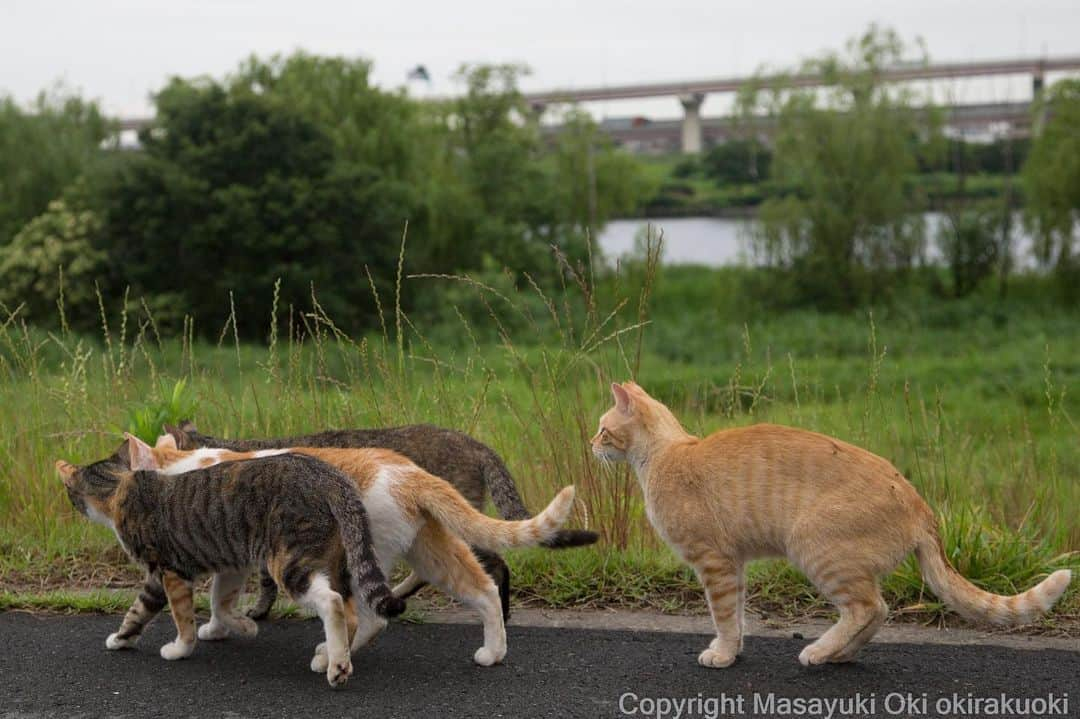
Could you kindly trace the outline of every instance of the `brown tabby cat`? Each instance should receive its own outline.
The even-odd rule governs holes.
[[[485,493],[489,493],[502,519],[517,521],[530,519],[531,515],[524,505],[506,465],[495,451],[481,442],[464,433],[427,424],[418,424],[387,428],[332,430],[302,436],[267,439],[223,439],[199,433],[190,421],[184,421],[177,427],[167,425],[165,429],[175,440],[179,449],[216,448],[243,451],[276,449],[292,447],[357,449],[362,448],[383,448],[400,453],[428,472],[450,483],[478,510],[484,510]],[[497,553],[474,546],[473,551],[498,587],[504,621],[510,614],[509,568]],[[594,544],[599,537],[595,532],[577,529],[561,529],[541,545],[550,548],[565,548]],[[276,598],[276,584],[263,572],[259,600],[247,615],[258,620],[267,615]],[[405,598],[421,589],[426,583],[414,572],[395,588],[395,595]]]
[[[161,657],[171,660],[190,656],[197,644],[191,585],[199,576],[212,573],[226,578],[222,591],[237,593],[252,566],[264,562],[275,580],[293,599],[316,612],[324,624],[327,657],[326,676],[332,687],[344,685],[352,671],[349,647],[357,622],[357,597],[383,618],[401,613],[404,601],[393,597],[370,544],[366,511],[350,478],[316,458],[288,454],[219,465],[169,477],[142,469],[152,462],[143,445],[131,437],[121,450],[108,459],[81,468],[60,460],[56,465],[73,506],[89,519],[112,528],[125,551],[146,570],[149,578],[139,599],[125,617],[119,631],[106,640],[109,650],[133,646],[147,623],[169,602],[178,633],[177,639],[161,648]]]
[[[611,385],[616,405],[600,419],[599,432],[591,439],[593,453],[603,461],[626,461],[632,465],[643,490],[648,517],[660,535],[694,569],[703,585],[717,635],[697,660],[705,667],[728,667],[742,650],[745,561],[759,557],[787,556],[839,610],[839,621],[799,654],[802,665],[849,661],[871,639],[888,615],[879,588],[879,578],[893,570],[908,553],[915,551],[928,586],[950,606],[969,619],[1008,625],[1029,622],[1048,610],[1067,588],[1072,573],[1060,569],[1030,590],[1016,596],[999,596],[979,589],[956,572],[945,555],[934,514],[912,486],[889,462],[860,448],[818,433],[766,424],[715,432],[702,440],[687,433],[667,407],[632,382]]]

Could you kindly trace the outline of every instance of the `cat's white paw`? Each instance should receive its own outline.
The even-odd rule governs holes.
[[[110,650],[116,650],[133,647],[138,640],[138,636],[126,638],[120,638],[118,632],[108,636],[106,640],[106,647]]]
[[[805,647],[801,652],[799,656],[799,662],[805,667],[822,664],[830,660],[830,653],[815,642]]]
[[[195,646],[195,642],[187,643],[179,640],[175,640],[162,646],[160,650],[161,657],[167,660],[176,660],[188,657],[193,653]]]
[[[198,628],[197,635],[200,640],[209,641],[221,640],[227,638],[230,633],[230,629],[225,623],[220,621],[216,618],[212,618],[210,622],[202,625]]]
[[[736,660],[737,654],[733,652],[721,651],[711,648],[701,652],[698,658],[698,662],[701,666],[711,668],[725,668],[731,666]]]
[[[491,666],[500,662],[505,657],[505,652],[499,653],[487,647],[481,647],[474,653],[474,661],[477,665],[484,666]]]
[[[329,663],[326,647],[326,643],[322,641],[316,648],[312,659],[310,665],[311,670],[316,673],[323,673],[327,671]]]
[[[353,672],[350,658],[347,656],[342,659],[333,663],[327,670],[327,678],[328,682],[332,688],[338,688],[344,685]]]

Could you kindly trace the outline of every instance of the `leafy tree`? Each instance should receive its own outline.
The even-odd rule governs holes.
[[[42,92],[27,110],[22,110],[11,97],[0,97],[0,246],[10,242],[25,223],[44,212],[51,201],[55,200],[101,153],[101,144],[111,129],[95,103],[86,101],[61,86],[49,92]]]
[[[252,56],[226,81],[231,92],[249,92],[276,98],[317,126],[333,140],[336,162],[341,165],[378,167],[383,174],[393,179],[415,181],[423,172],[424,156],[431,148],[422,135],[423,114],[418,103],[412,101],[402,92],[387,92],[371,84],[371,63],[365,60],[311,55],[301,51],[288,56],[276,55],[265,61]]]
[[[798,301],[838,308],[855,306],[886,289],[893,274],[910,267],[923,250],[924,230],[921,218],[913,212],[918,202],[903,180],[915,167],[915,137],[926,133],[915,106],[916,97],[910,89],[885,86],[880,79],[881,68],[904,60],[904,46],[894,32],[873,28],[848,46],[848,57],[831,55],[809,62],[804,71],[820,73],[828,83],[824,89],[790,89],[780,83],[769,92],[747,92],[739,100],[776,116],[778,125],[771,173],[778,185],[791,191],[786,196],[766,200],[761,211],[762,228],[755,239],[757,249],[770,264],[785,270],[795,282]]]
[[[1038,115],[1036,122],[1042,124],[1023,169],[1026,201],[1026,221],[1036,238],[1035,255],[1044,266],[1054,267],[1066,298],[1073,302],[1080,301],[1080,259],[1077,255],[1077,229],[1080,224],[1080,132],[1080,80],[1068,79],[1054,84],[1036,109]]]
[[[616,150],[610,138],[601,132],[591,117],[583,111],[574,109],[564,115],[559,133],[554,144],[556,206],[561,213],[561,221],[573,231],[594,233],[613,217],[633,212],[642,198],[653,192],[640,170],[639,162],[629,155]]]
[[[102,195],[106,206],[106,233],[111,262],[138,292],[177,298],[177,315],[191,311],[203,320],[203,332],[214,332],[230,313],[230,291],[240,332],[249,336],[266,330],[274,282],[281,278],[281,303],[307,306],[313,285],[329,315],[346,326],[364,326],[374,321],[365,265],[379,278],[391,278],[401,229],[416,203],[409,188],[371,166],[337,166],[333,141],[317,126],[277,98],[236,87],[228,89],[211,81],[188,82],[176,79],[157,95],[157,127],[140,134],[144,152],[112,175]]]

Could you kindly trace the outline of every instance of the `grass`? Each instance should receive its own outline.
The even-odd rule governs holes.
[[[963,573],[985,588],[1011,594],[1059,567],[1080,568],[1080,436],[1075,419],[1080,403],[1080,323],[1076,312],[1052,307],[1019,282],[1008,302],[989,295],[947,303],[916,295],[870,314],[824,315],[808,311],[765,313],[743,292],[752,270],[656,267],[649,261],[624,266],[616,276],[596,268],[567,268],[567,286],[554,293],[522,283],[522,290],[499,290],[472,277],[408,278],[436,292],[448,285],[467,288],[474,297],[454,309],[456,325],[433,327],[400,311],[392,297],[382,297],[380,331],[349,338],[318,308],[280,308],[268,301],[268,317],[279,317],[265,344],[241,343],[224,330],[218,343],[198,341],[190,325],[178,337],[162,337],[145,309],[117,312],[103,299],[102,333],[93,337],[26,326],[14,309],[0,325],[0,607],[117,610],[138,578],[109,533],[76,516],[52,471],[55,458],[86,462],[114,450],[121,426],[149,433],[161,418],[192,411],[201,429],[225,436],[268,436],[347,426],[381,426],[424,421],[461,429],[490,444],[507,460],[530,507],[541,507],[559,487],[575,482],[581,499],[573,523],[597,529],[604,539],[594,548],[555,552],[532,550],[510,554],[518,600],[560,607],[628,606],[699,612],[703,602],[696,582],[649,528],[636,482],[625,469],[609,472],[592,460],[586,441],[609,402],[607,383],[632,376],[668,404],[695,434],[765,420],[831,433],[890,458],[943,518],[948,553]],[[760,608],[785,614],[825,609],[804,578],[783,562],[762,562],[750,570],[751,600]],[[883,585],[890,603],[900,614],[939,619],[946,612],[925,589],[910,560]],[[1073,621],[1080,615],[1076,583],[1049,622]]]

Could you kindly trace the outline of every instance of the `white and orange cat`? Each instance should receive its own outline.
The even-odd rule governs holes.
[[[1008,626],[1031,621],[1049,609],[1068,587],[1072,572],[1059,569],[1026,593],[1004,597],[981,590],[964,578],[948,563],[933,512],[912,486],[888,461],[860,448],[818,433],[769,424],[719,431],[701,439],[686,432],[668,408],[633,382],[611,385],[616,405],[601,417],[598,433],[591,440],[593,453],[603,461],[627,461],[634,469],[643,491],[648,517],[659,534],[695,571],[704,588],[717,635],[697,659],[706,668],[732,665],[743,646],[744,564],[753,558],[785,555],[839,609],[839,621],[799,654],[802,665],[851,661],[888,617],[878,582],[914,550],[928,586],[947,604],[967,618]]]
[[[501,662],[506,653],[506,636],[498,588],[470,550],[469,545],[493,551],[535,545],[552,538],[570,516],[575,494],[573,486],[565,487],[539,515],[524,521],[504,521],[479,513],[452,485],[424,470],[400,454],[383,449],[291,448],[242,452],[208,448],[185,451],[177,449],[174,437],[164,434],[152,448],[142,443],[133,453],[133,469],[152,469],[170,476],[220,463],[288,453],[310,455],[336,467],[354,480],[367,511],[375,555],[384,573],[389,574],[400,557],[405,559],[419,579],[435,585],[479,613],[484,625],[484,645],[474,653],[475,663],[486,666]],[[226,588],[217,575],[211,592],[212,620],[198,629],[200,640],[222,639],[232,633],[251,636],[256,632],[255,622],[239,614],[235,605],[241,587],[234,583]],[[387,624],[385,619],[359,605],[359,624],[352,645],[353,652],[369,641]],[[311,663],[312,671],[326,672],[327,660],[325,646],[320,644]]]

